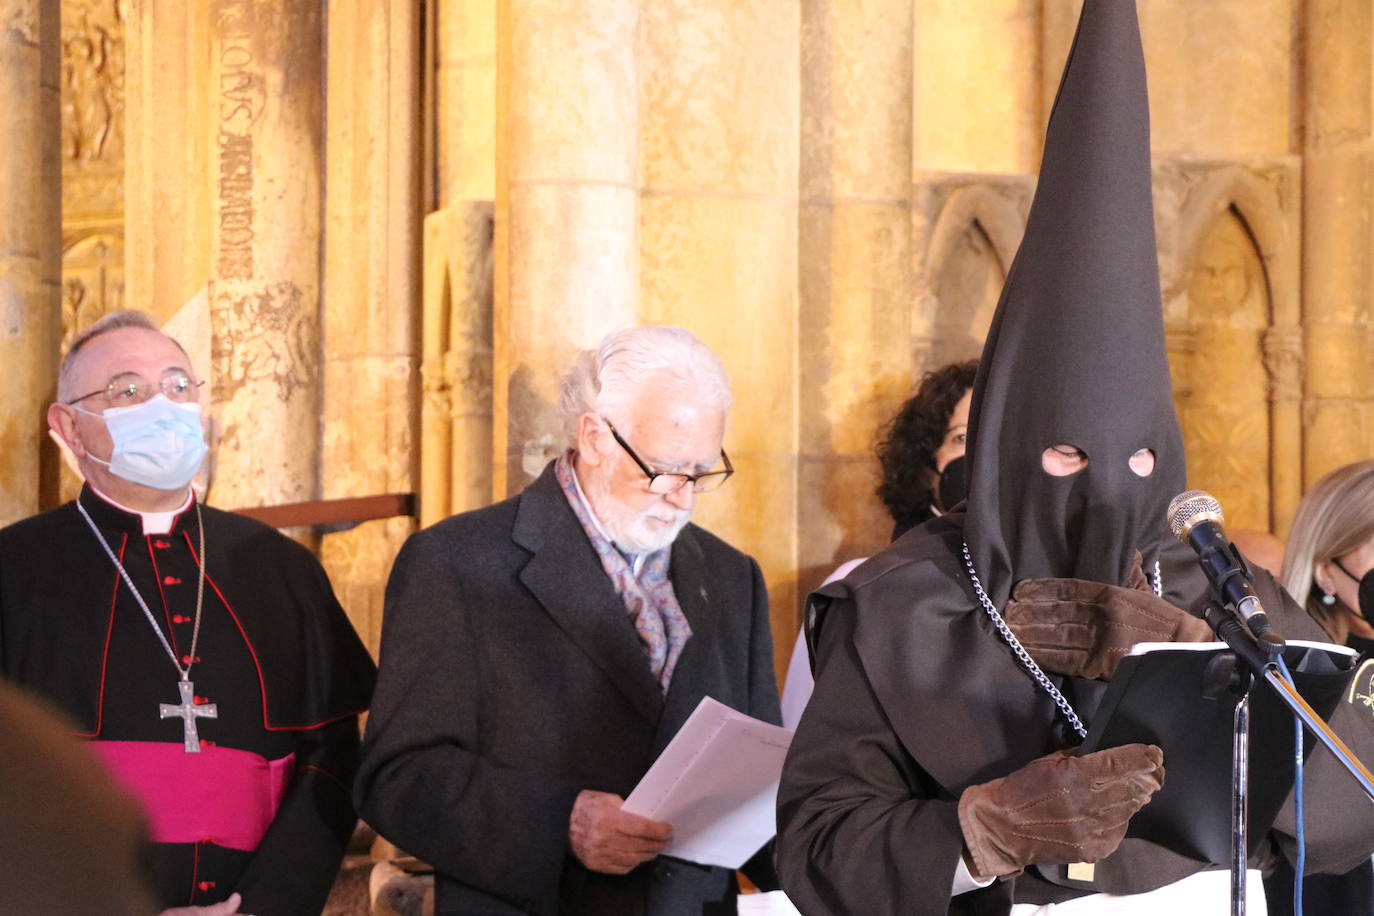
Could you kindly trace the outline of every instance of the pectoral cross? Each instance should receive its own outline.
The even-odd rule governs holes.
[[[184,732],[184,745],[186,753],[199,753],[201,749],[195,720],[200,717],[217,718],[217,704],[195,704],[193,681],[181,680],[179,684],[179,691],[182,702],[180,705],[163,703],[159,705],[162,719],[178,717],[183,720]]]

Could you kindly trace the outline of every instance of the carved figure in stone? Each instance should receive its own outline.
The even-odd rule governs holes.
[[[121,0],[64,0],[62,39],[62,129],[64,158],[75,162],[86,163],[107,158],[118,160],[122,155],[124,103],[124,40],[125,2]]]

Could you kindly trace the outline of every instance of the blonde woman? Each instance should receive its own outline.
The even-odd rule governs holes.
[[[1374,460],[1367,460],[1340,467],[1321,478],[1303,498],[1292,525],[1283,564],[1281,583],[1328,633],[1331,641],[1350,646],[1365,655],[1374,654],[1374,518]],[[1374,914],[1374,869],[1367,860],[1352,871],[1341,875],[1309,874],[1304,883],[1305,910],[1310,913]],[[1283,859],[1277,871],[1265,881],[1270,916],[1289,916],[1292,912],[1292,867]]]
[[[1333,641],[1348,645],[1364,654],[1374,653],[1374,570],[1374,460],[1366,460],[1344,466],[1322,477],[1303,498],[1291,528],[1283,569],[1282,584],[1325,629]]]

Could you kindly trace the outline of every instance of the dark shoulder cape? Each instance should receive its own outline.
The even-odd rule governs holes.
[[[827,606],[845,598],[855,603],[854,643],[877,697],[882,701],[894,730],[912,755],[937,782],[956,795],[966,787],[1001,775],[1062,745],[1067,739],[1057,722],[1053,701],[1027,676],[984,612],[962,566],[962,513],[926,522],[854,570],[849,576],[818,591],[810,602],[822,630]],[[1000,723],[981,735],[977,755],[952,746],[947,736],[965,732],[971,723]]]
[[[1078,743],[1045,690],[1037,684],[990,621],[971,585],[962,558],[962,516],[956,513],[920,526],[840,580],[812,594],[808,608],[809,635],[818,667],[818,699],[830,703],[821,690],[828,664],[856,669],[902,752],[909,756],[918,778],[907,777],[910,798],[952,802],[969,786],[1004,776],[1043,754]],[[1319,751],[1309,766],[1307,784],[1309,863],[1323,870],[1348,869],[1374,845],[1374,826],[1339,814],[1361,803],[1353,782]],[[1100,890],[1121,894],[1152,890],[1208,866],[1142,840],[1127,838],[1116,853],[1096,865],[1096,885]],[[1165,547],[1161,564],[1167,597],[1180,606],[1196,610],[1206,601],[1208,586],[1188,548]],[[818,787],[805,785],[807,748],[850,739],[841,735],[810,734],[828,717],[819,710],[810,724],[803,718],[780,796],[784,809]],[[1278,629],[1290,638],[1323,640],[1318,626],[1262,571],[1256,571],[1257,588]],[[1344,703],[1331,718],[1334,728],[1365,759],[1374,758],[1374,715],[1358,703]],[[1015,881],[1010,900],[1039,903],[1074,895],[1046,884],[1029,871]],[[1083,719],[1090,723],[1097,694],[1088,688],[1101,682],[1070,681],[1050,675],[1074,700]],[[1274,841],[1291,852],[1294,823],[1291,800],[1274,825]],[[942,868],[925,867],[926,873],[944,875]],[[853,672],[834,678],[853,681]],[[980,892],[960,902],[971,905]],[[960,845],[954,825],[953,849]]]
[[[251,651],[263,695],[263,727],[273,730],[309,729],[366,710],[375,676],[373,663],[334,596],[322,567],[305,548],[259,522],[209,507],[202,507],[207,555],[206,602],[220,598],[231,611]],[[0,674],[23,683],[58,685],[55,696],[87,731],[94,731],[98,719],[112,613],[122,585],[113,566],[73,502],[0,530]],[[140,518],[118,510],[85,488],[80,499],[116,552],[125,538],[142,538]],[[197,514],[193,508],[179,515],[169,538],[188,538],[193,550],[198,543]]]

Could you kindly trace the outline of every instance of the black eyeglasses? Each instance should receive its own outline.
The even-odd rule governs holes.
[[[611,423],[602,417],[615,440],[648,477],[647,490],[660,495],[665,495],[673,493],[690,483],[694,492],[708,492],[719,488],[733,473],[733,467],[724,449],[720,450],[724,468],[697,475],[657,472],[651,469],[622,437]]]
[[[182,403],[196,400],[199,388],[205,384],[203,380],[195,380],[182,372],[170,372],[157,381],[149,381],[135,373],[129,372],[115,376],[104,387],[64,402],[69,405],[103,394],[115,406],[131,406],[143,403],[159,393],[166,395],[170,401]]]

